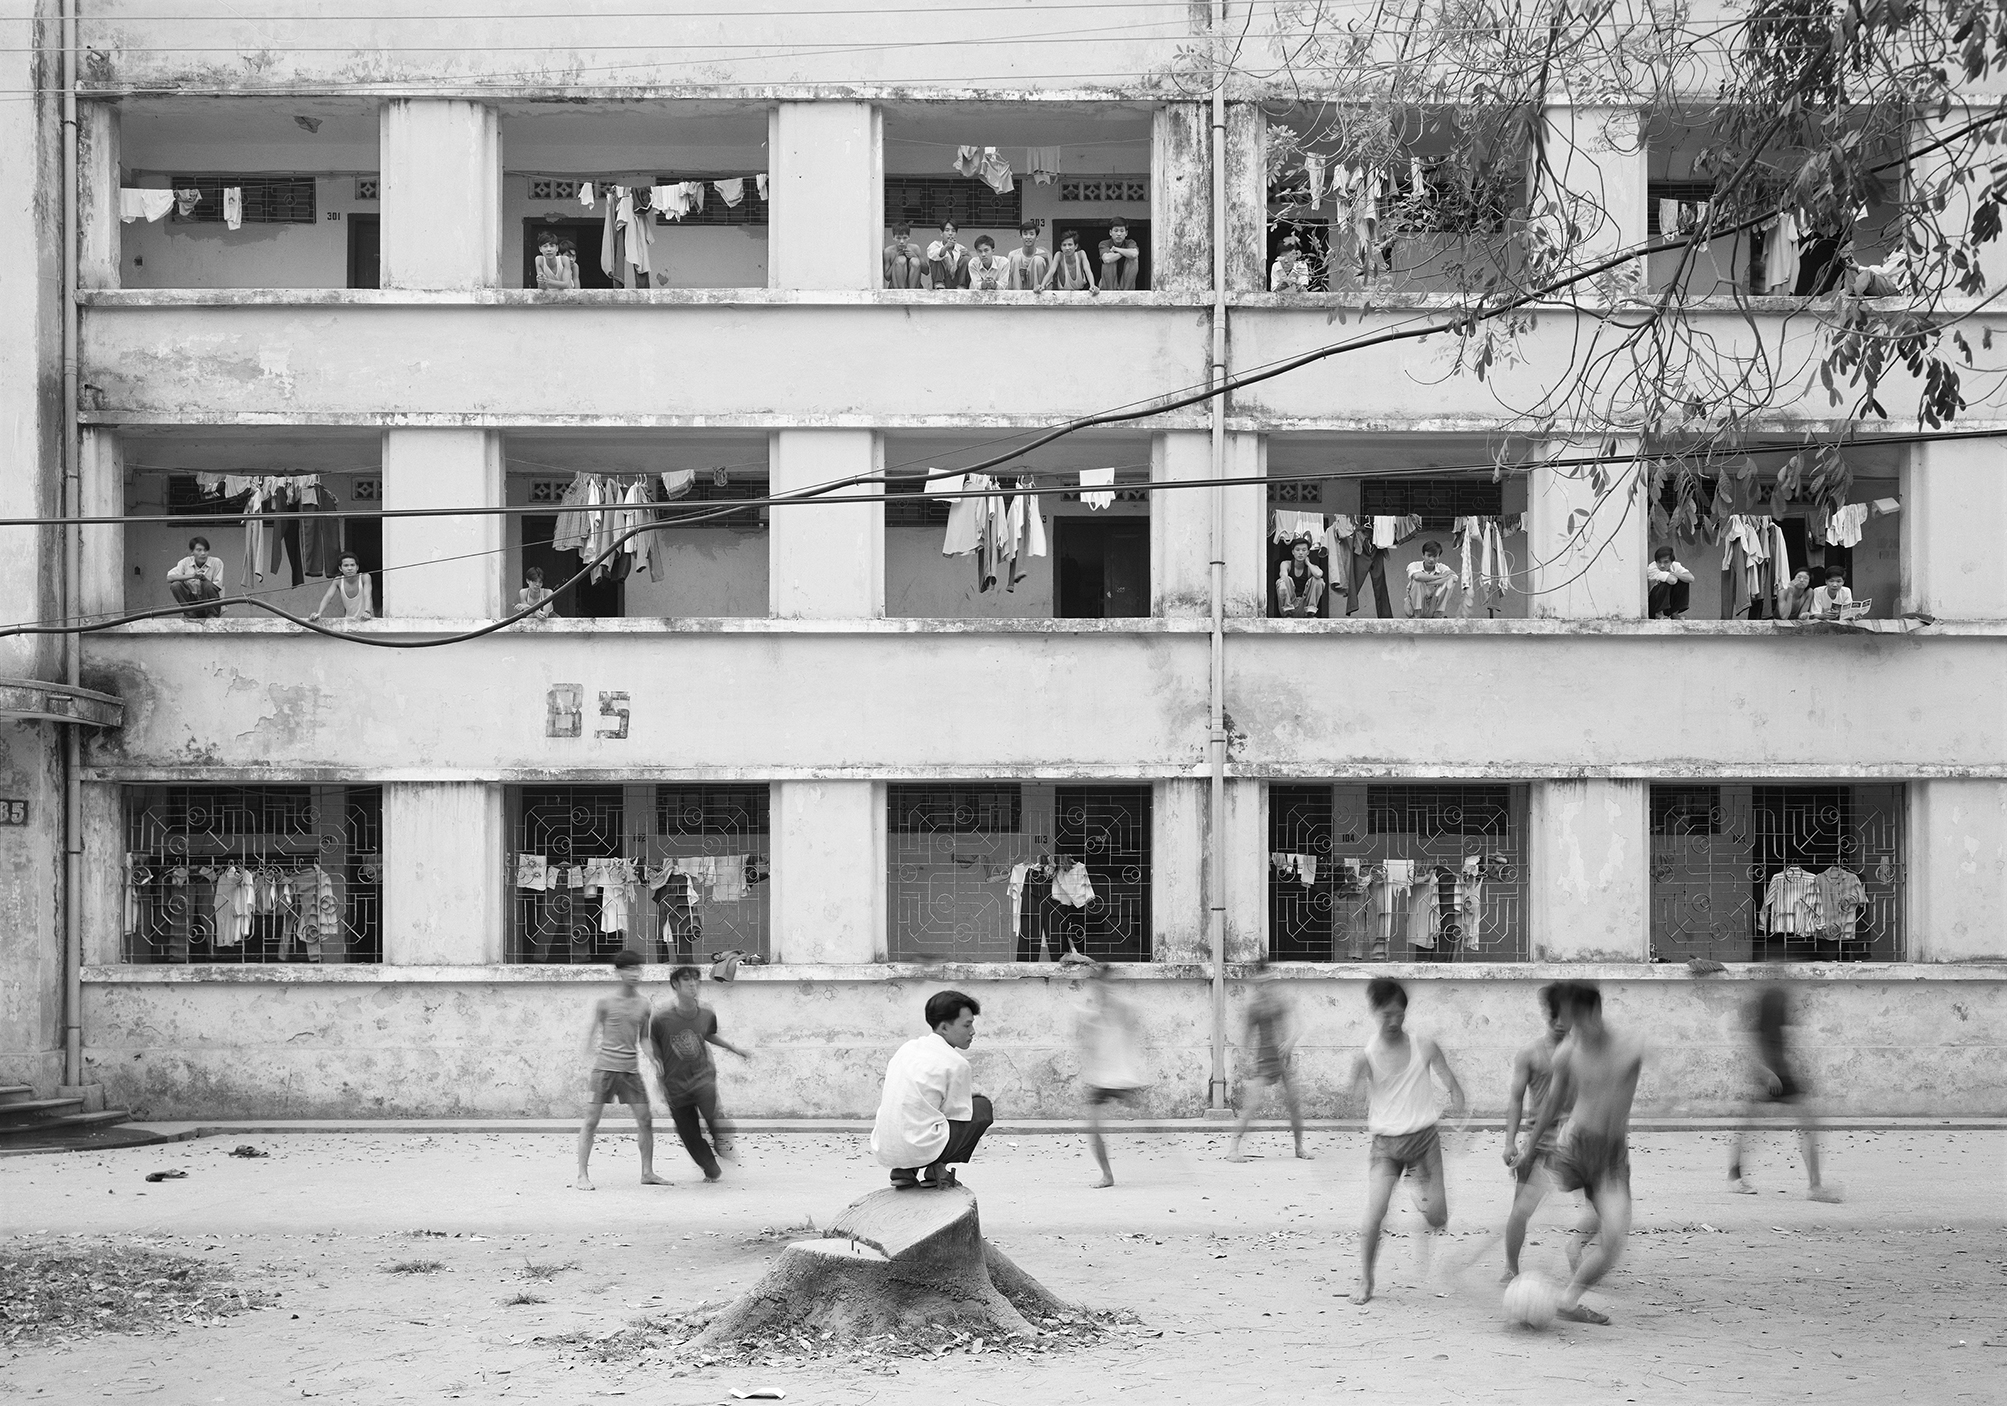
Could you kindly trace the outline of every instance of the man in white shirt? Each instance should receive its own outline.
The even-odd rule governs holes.
[[[1842,615],[1842,607],[1854,603],[1852,593],[1845,584],[1845,572],[1838,568],[1832,568],[1827,573],[1827,584],[1813,590],[1807,614],[1810,619],[1838,620]]]
[[[175,601],[194,607],[183,612],[186,618],[219,618],[223,609],[215,603],[223,593],[224,566],[220,560],[210,555],[210,543],[206,537],[198,535],[190,539],[188,545],[190,555],[179,560],[165,575]]]
[[[906,1042],[891,1059],[871,1139],[871,1151],[890,1171],[893,1188],[946,1187],[958,1184],[951,1164],[967,1163],[993,1120],[993,1108],[987,1097],[972,1093],[972,1069],[962,1052],[971,1045],[980,1003],[966,994],[950,990],[929,997],[924,1014],[931,1033]]]
[[[1653,562],[1647,568],[1649,616],[1653,619],[1679,619],[1685,616],[1694,578],[1690,570],[1677,561],[1673,549],[1667,545],[1655,549]]]

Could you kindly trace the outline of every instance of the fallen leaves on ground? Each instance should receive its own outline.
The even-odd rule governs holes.
[[[164,1253],[138,1245],[97,1243],[33,1249],[0,1249],[0,1344],[26,1346],[111,1333],[139,1333],[169,1330],[185,1325],[204,1325],[275,1303],[273,1294],[234,1285],[227,1268],[191,1257]]]

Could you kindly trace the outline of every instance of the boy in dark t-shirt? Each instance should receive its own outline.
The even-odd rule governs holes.
[[[714,1044],[748,1060],[750,1054],[721,1038],[715,1013],[698,1002],[699,970],[692,966],[680,966],[671,975],[673,1002],[653,1015],[648,1036],[659,1068],[663,1089],[678,1135],[708,1181],[717,1181],[722,1175],[714,1150],[729,1155],[727,1134],[720,1128],[716,1090],[716,1069],[709,1047]],[[708,1144],[700,1127],[700,1117],[712,1140]]]

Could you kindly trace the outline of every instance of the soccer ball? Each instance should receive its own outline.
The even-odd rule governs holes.
[[[1511,1323],[1539,1330],[1547,1329],[1555,1322],[1560,1293],[1555,1285],[1539,1274],[1524,1272],[1514,1278],[1504,1291],[1503,1306],[1507,1320]]]

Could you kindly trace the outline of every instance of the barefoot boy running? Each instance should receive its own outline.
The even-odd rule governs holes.
[[[1439,1074],[1454,1104],[1463,1103],[1464,1093],[1438,1046],[1428,1037],[1404,1031],[1408,995],[1398,982],[1382,978],[1368,982],[1366,998],[1380,1028],[1355,1061],[1349,1087],[1354,1096],[1364,1084],[1369,1098],[1368,1130],[1371,1135],[1369,1202],[1361,1240],[1361,1275],[1352,1302],[1363,1305],[1372,1299],[1380,1233],[1394,1189],[1405,1172],[1419,1174],[1418,1205],[1433,1232],[1447,1224],[1448,1210],[1438,1127],[1440,1111],[1431,1077]]]
[[[1559,1016],[1569,1032],[1555,1053],[1553,1078],[1531,1138],[1514,1163],[1531,1162],[1544,1137],[1567,1109],[1566,1129],[1550,1162],[1561,1190],[1583,1189],[1601,1224],[1595,1238],[1584,1249],[1560,1301],[1558,1316],[1569,1321],[1607,1325],[1608,1317],[1579,1303],[1583,1293],[1600,1280],[1618,1260],[1631,1218],[1628,1147],[1628,1121],[1644,1057],[1642,1044],[1611,1031],[1603,1022],[1599,989],[1590,982],[1563,982],[1558,995]]]
[[[588,1033],[588,1049],[596,1049],[591,1072],[591,1090],[579,1137],[577,1190],[594,1190],[588,1175],[588,1161],[605,1102],[616,1097],[628,1105],[637,1122],[643,1184],[668,1184],[654,1173],[652,1121],[648,1099],[639,1071],[639,1046],[647,1035],[651,1006],[637,989],[642,957],[629,949],[615,953],[611,963],[621,984],[619,992],[596,1000]]]
[[[1546,1102],[1552,1079],[1554,1055],[1567,1031],[1559,1015],[1559,983],[1549,983],[1538,990],[1547,1023],[1541,1037],[1523,1048],[1515,1057],[1509,1099],[1509,1115],[1503,1159],[1515,1177],[1515,1193],[1505,1230],[1506,1282],[1518,1276],[1520,1254],[1530,1219],[1552,1184],[1551,1159],[1556,1147],[1558,1129],[1551,1128],[1541,1144],[1531,1147],[1531,1158],[1520,1159],[1522,1121],[1529,1129]],[[1592,1208],[1574,1233],[1576,1247],[1595,1234],[1597,1222]],[[1571,1246],[1571,1267],[1578,1252]]]

